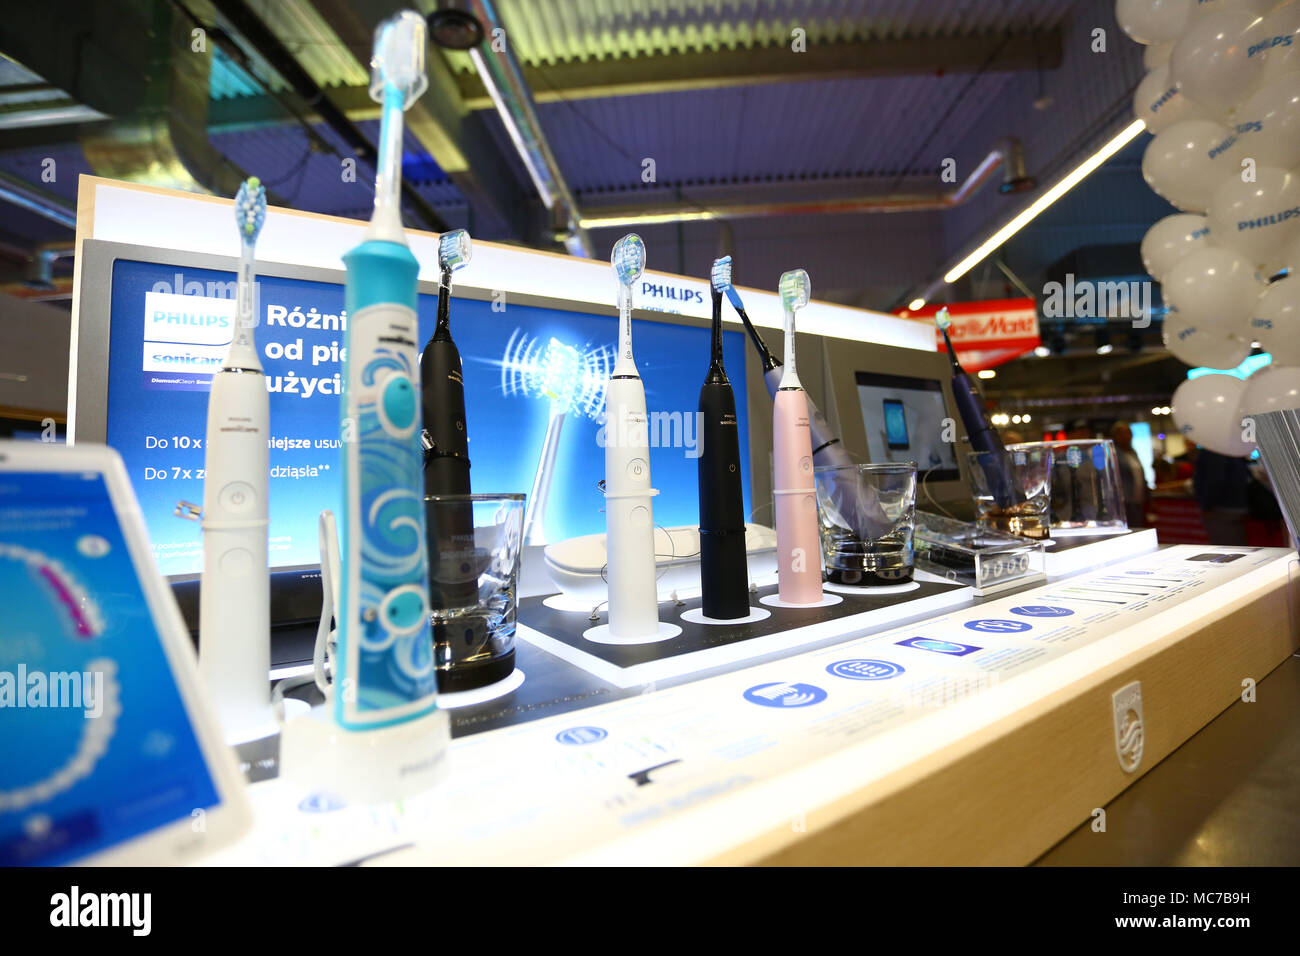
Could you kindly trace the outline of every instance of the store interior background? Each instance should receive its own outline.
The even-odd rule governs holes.
[[[1003,191],[1004,166],[959,204],[916,211],[791,214],[782,204],[951,193],[1000,142],[1015,140],[1036,183],[1052,183],[1132,122],[1133,91],[1144,75],[1143,52],[1116,24],[1113,0],[879,0],[844,2],[677,0],[501,0],[496,5],[537,105],[539,123],[580,217],[642,216],[641,223],[589,229],[591,252],[601,259],[629,228],[644,236],[653,268],[704,278],[715,255],[734,254],[737,284],[767,288],[794,262],[810,269],[816,298],[885,311],[898,310],[1043,190]],[[432,0],[121,0],[93,3],[53,1],[14,10],[0,25],[0,263],[0,429],[22,434],[48,415],[63,421],[77,176],[87,174],[229,195],[244,175],[260,175],[278,205],[352,218],[368,218],[372,201],[366,165],[346,182],[339,165],[357,152],[348,129],[374,143],[379,125],[367,92],[370,25],[406,5],[430,13]],[[1144,330],[1125,317],[1052,318],[1041,314],[1045,287],[1050,282],[1147,282],[1138,246],[1153,222],[1176,211],[1145,184],[1140,168],[1145,132],[932,302],[1036,296],[1042,346],[1000,367],[982,383],[1010,438],[1110,435],[1117,424],[1135,424],[1152,494],[1145,511],[1164,543],[1209,541],[1190,485],[1194,458],[1166,411],[1188,369],[1162,346],[1159,286],[1150,282],[1155,315]],[[474,237],[560,250],[553,222],[467,56],[430,48],[431,88],[407,126],[404,176],[425,205],[406,209],[408,227],[469,228]],[[1242,526],[1218,531],[1216,543],[1285,544],[1280,514],[1260,512]],[[795,27],[813,44],[836,44],[834,72],[786,54]],[[654,221],[693,205],[763,207],[713,220]],[[196,23],[211,24],[206,55],[184,45]],[[946,160],[955,160],[956,184],[940,179]]]

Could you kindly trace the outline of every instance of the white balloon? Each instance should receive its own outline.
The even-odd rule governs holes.
[[[1239,404],[1239,410],[1242,415],[1247,415],[1300,408],[1300,368],[1278,366],[1274,364],[1257,371],[1246,380],[1246,386]]]
[[[1208,219],[1215,244],[1235,250],[1245,256],[1250,265],[1265,278],[1281,270],[1287,244],[1300,232],[1300,177],[1288,170],[1273,166],[1258,166],[1254,182],[1242,182],[1240,176],[1230,177],[1213,192]]]
[[[1179,318],[1189,326],[1226,336],[1243,336],[1248,333],[1248,321],[1264,285],[1247,260],[1238,253],[1228,248],[1210,247],[1192,252],[1175,263],[1161,287],[1166,304],[1177,309]]]
[[[1230,174],[1240,172],[1236,138],[1220,123],[1207,119],[1191,119],[1176,123],[1156,135],[1147,146],[1142,162],[1142,172],[1145,180],[1154,191],[1182,210],[1190,212],[1206,212],[1213,189]]]
[[[1276,0],[1194,0],[1191,18],[1191,22],[1225,10],[1245,10],[1262,17],[1272,8]]]
[[[1248,39],[1248,57],[1262,59],[1261,83],[1267,84],[1287,74],[1300,71],[1300,0],[1288,0],[1276,7],[1261,20],[1250,32]]]
[[[1289,277],[1272,283],[1257,300],[1250,319],[1250,333],[1265,351],[1272,355],[1274,364],[1286,366],[1300,365],[1300,276]]]
[[[1171,309],[1163,321],[1162,336],[1166,349],[1182,362],[1190,366],[1220,369],[1233,369],[1251,354],[1251,345],[1235,337],[1225,336],[1216,331],[1206,331],[1185,322],[1176,311]]]
[[[1207,217],[1195,214],[1174,214],[1159,220],[1147,232],[1141,243],[1141,256],[1145,267],[1150,275],[1161,283],[1175,263],[1193,251],[1211,245],[1210,232]]]
[[[1190,0],[1116,0],[1116,18],[1122,30],[1138,43],[1148,44],[1174,40],[1186,29],[1194,3]]]
[[[1295,237],[1282,252],[1281,259],[1284,267],[1288,269],[1293,276],[1300,272],[1300,236]]]
[[[1260,88],[1234,111],[1234,130],[1237,135],[1242,157],[1251,157],[1257,164],[1291,167],[1300,162],[1300,71],[1283,76]]]
[[[1151,71],[1138,86],[1134,96],[1134,113],[1137,118],[1144,120],[1148,131],[1155,134],[1182,120],[1208,117],[1202,108],[1191,102],[1169,79],[1169,70],[1166,64]]]
[[[1193,21],[1177,41],[1170,59],[1171,76],[1186,96],[1213,114],[1225,115],[1250,94],[1259,82],[1262,60],[1248,57],[1248,49],[1243,37],[1259,17],[1256,13],[1240,8],[1223,10]]]
[[[1246,383],[1233,376],[1221,374],[1208,374],[1182,382],[1175,391],[1171,401],[1175,422],[1186,439],[1204,446],[1217,453],[1233,457],[1243,457],[1251,453],[1254,446],[1242,440],[1243,429],[1239,407]]]
[[[1155,43],[1145,46],[1143,53],[1143,65],[1145,70],[1149,71],[1168,63],[1175,42],[1171,40],[1160,43]]]

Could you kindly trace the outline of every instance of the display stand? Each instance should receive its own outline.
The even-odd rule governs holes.
[[[900,595],[895,588],[836,589],[824,606],[786,607],[762,601],[778,592],[775,584],[755,590],[750,604],[761,602],[767,616],[752,615],[725,628],[698,619],[700,598],[676,604],[670,601],[659,604],[660,621],[676,621],[681,633],[668,640],[630,645],[597,643],[583,637],[592,627],[589,613],[557,610],[540,597],[520,601],[518,636],[618,687],[630,687],[652,681],[685,675],[708,667],[744,661],[773,651],[793,649],[849,630],[877,629],[929,616],[970,603],[972,589],[928,579]]]

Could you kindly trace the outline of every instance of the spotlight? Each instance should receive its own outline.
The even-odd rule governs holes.
[[[982,369],[984,370],[979,370],[977,374],[979,379],[987,380],[995,378],[997,373],[995,369]]]
[[[916,297],[908,303],[908,311],[917,311],[924,307],[926,303],[925,299],[921,297]]]
[[[1033,354],[1041,359],[1051,355],[1051,349],[1045,345],[1039,345],[1033,350]]]
[[[484,39],[484,30],[480,21],[466,9],[462,9],[465,3],[454,0],[445,0],[438,9],[428,15],[427,20],[429,36],[434,43],[444,48],[465,51],[477,47]]]

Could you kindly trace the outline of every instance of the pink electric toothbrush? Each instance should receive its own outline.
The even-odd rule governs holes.
[[[785,272],[780,278],[779,289],[785,313],[784,329],[785,359],[781,381],[774,400],[774,487],[777,539],[779,601],[789,604],[817,604],[823,600],[820,547],[808,400],[797,375],[795,360],[795,313],[810,301],[810,280],[805,270]]]

